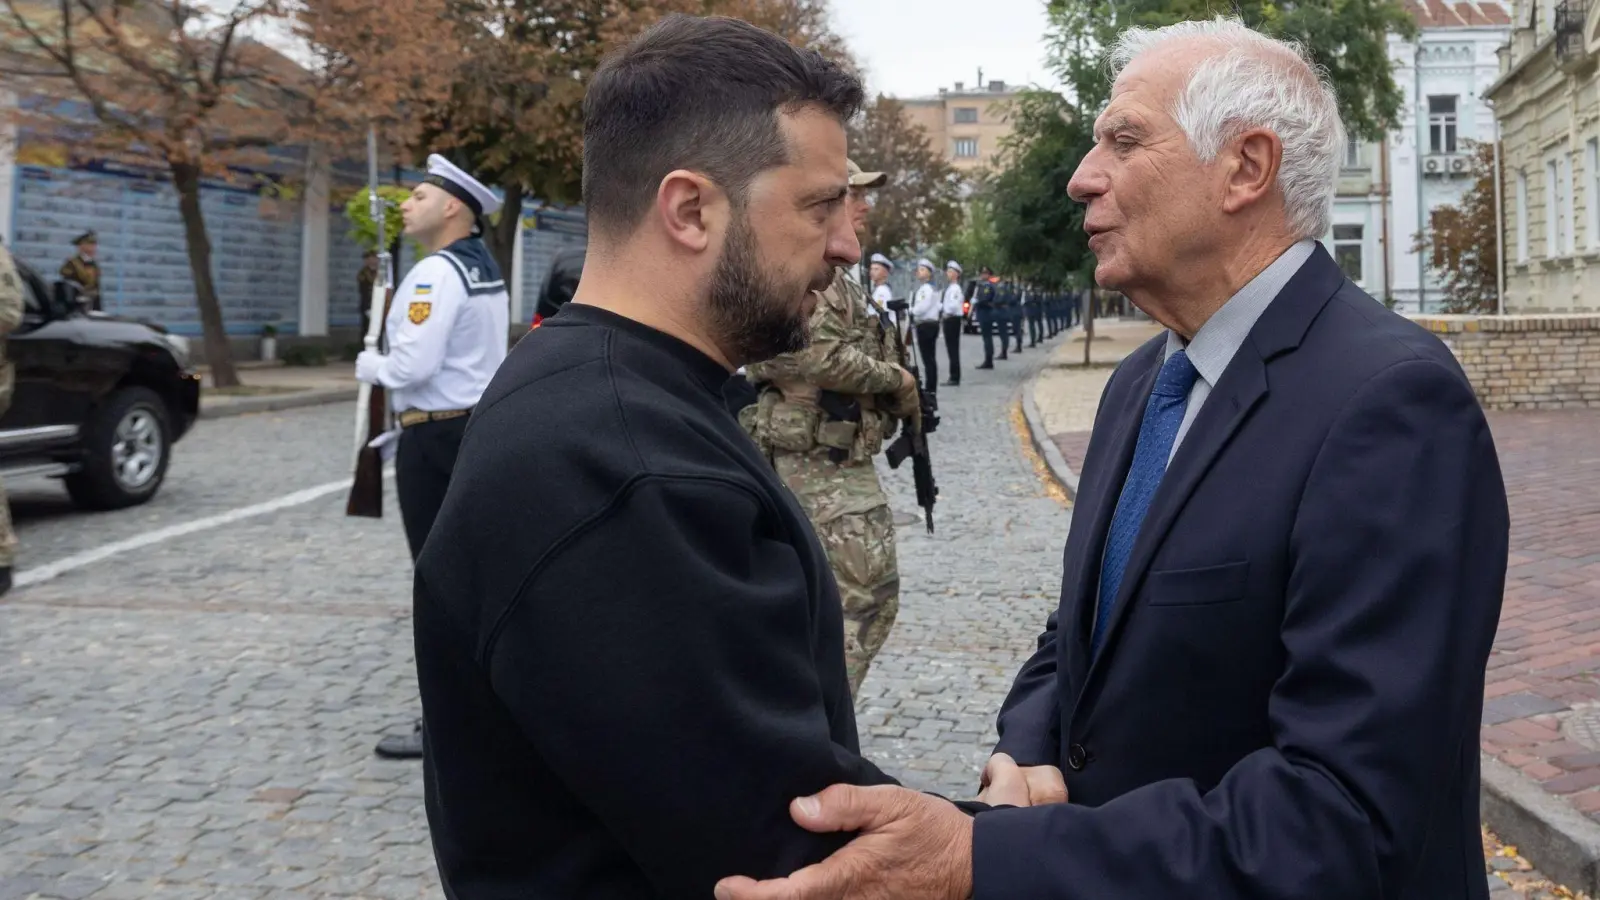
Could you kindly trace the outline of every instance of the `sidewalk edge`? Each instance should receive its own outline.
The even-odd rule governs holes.
[[[1549,879],[1592,896],[1600,892],[1600,825],[1570,806],[1564,799],[1550,794],[1538,783],[1487,754],[1481,754],[1480,814],[1485,824],[1506,843],[1517,847],[1519,853]]]
[[[1077,497],[1079,481],[1078,475],[1073,472],[1045,428],[1042,417],[1034,398],[1034,389],[1042,369],[1029,377],[1024,384],[1022,392],[1022,408],[1034,449],[1046,463],[1052,477],[1065,493],[1070,501],[1075,502]]]
[[[342,387],[325,389],[313,389],[290,394],[238,398],[225,403],[206,407],[203,401],[199,415],[200,419],[215,419],[262,412],[278,411],[333,403],[354,402],[358,396],[358,387]]]

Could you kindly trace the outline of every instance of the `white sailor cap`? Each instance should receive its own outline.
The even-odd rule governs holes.
[[[501,203],[494,193],[477,180],[439,154],[431,154],[427,160],[428,175],[422,181],[440,188],[462,202],[478,216],[490,216],[499,210]]]
[[[960,263],[954,260],[949,260],[946,265],[946,269],[953,269],[959,274],[964,273],[964,270]]]
[[[894,263],[881,253],[874,253],[870,259],[870,263],[880,264],[891,270],[895,269]]]
[[[936,267],[926,258],[919,258],[916,264],[919,267],[924,267],[928,269],[930,273],[937,271]]]

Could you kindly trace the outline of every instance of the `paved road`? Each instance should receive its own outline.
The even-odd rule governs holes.
[[[179,448],[169,482],[155,502],[140,509],[96,516],[73,512],[52,482],[12,484],[26,572],[51,575],[0,600],[0,888],[0,900],[31,897],[92,898],[439,897],[416,765],[373,758],[370,746],[387,729],[406,726],[416,705],[409,618],[409,566],[391,491],[384,521],[346,519],[339,489],[306,501],[293,495],[347,477],[351,410],[336,406],[204,422]],[[970,797],[993,736],[993,714],[1054,599],[1070,512],[1047,495],[1010,411],[1019,385],[1047,356],[1031,350],[992,372],[968,371],[961,389],[942,388],[943,424],[931,441],[942,493],[932,537],[921,528],[908,471],[885,473],[901,527],[902,607],[898,626],[864,686],[858,711],[867,753],[913,787]],[[91,554],[154,534],[149,545],[97,560]],[[970,337],[965,347],[969,368],[979,349]]]
[[[409,565],[391,490],[384,521],[346,519],[342,491],[264,512],[261,505],[347,477],[351,411],[343,405],[204,422],[179,446],[168,483],[155,501],[140,509],[93,516],[74,512],[52,481],[11,484],[22,549],[20,572],[54,577],[19,588],[0,603],[0,797],[0,900],[18,897],[438,897],[416,765],[377,760],[370,747],[386,729],[407,725],[416,704],[409,617]],[[912,785],[969,797],[991,738],[993,713],[1052,596],[1068,512],[1045,495],[1020,446],[1007,408],[1025,372],[1046,355],[1034,350],[993,373],[968,372],[966,386],[944,389],[944,423],[932,441],[943,493],[931,538],[917,524],[902,529],[903,605],[899,626],[863,690],[861,719],[870,753]],[[909,524],[916,510],[908,469],[888,475],[897,510]],[[153,534],[158,538],[197,523],[199,528],[93,562],[84,555]]]

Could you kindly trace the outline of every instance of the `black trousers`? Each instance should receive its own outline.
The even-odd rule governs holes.
[[[915,334],[923,365],[924,392],[932,394],[936,392],[938,378],[937,347],[940,330],[940,322],[920,322],[915,325]]]
[[[961,378],[960,355],[960,347],[963,324],[962,317],[952,316],[944,319],[942,325],[950,371],[950,384],[959,385]]]
[[[395,461],[397,490],[406,537],[414,563],[420,553],[443,503],[452,471],[469,418],[462,416],[441,421],[420,423],[406,428],[400,437]]]

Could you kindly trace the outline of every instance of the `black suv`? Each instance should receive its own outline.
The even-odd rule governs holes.
[[[198,414],[200,379],[188,366],[187,340],[169,334],[158,326],[99,313],[82,311],[75,283],[58,281],[49,290],[37,273],[20,260],[14,260],[23,284],[24,319],[6,341],[5,357],[16,367],[13,401],[0,420],[0,478],[34,475],[61,477],[74,503],[86,509],[116,509],[144,503],[154,496],[165,477],[172,445],[190,429]]]

